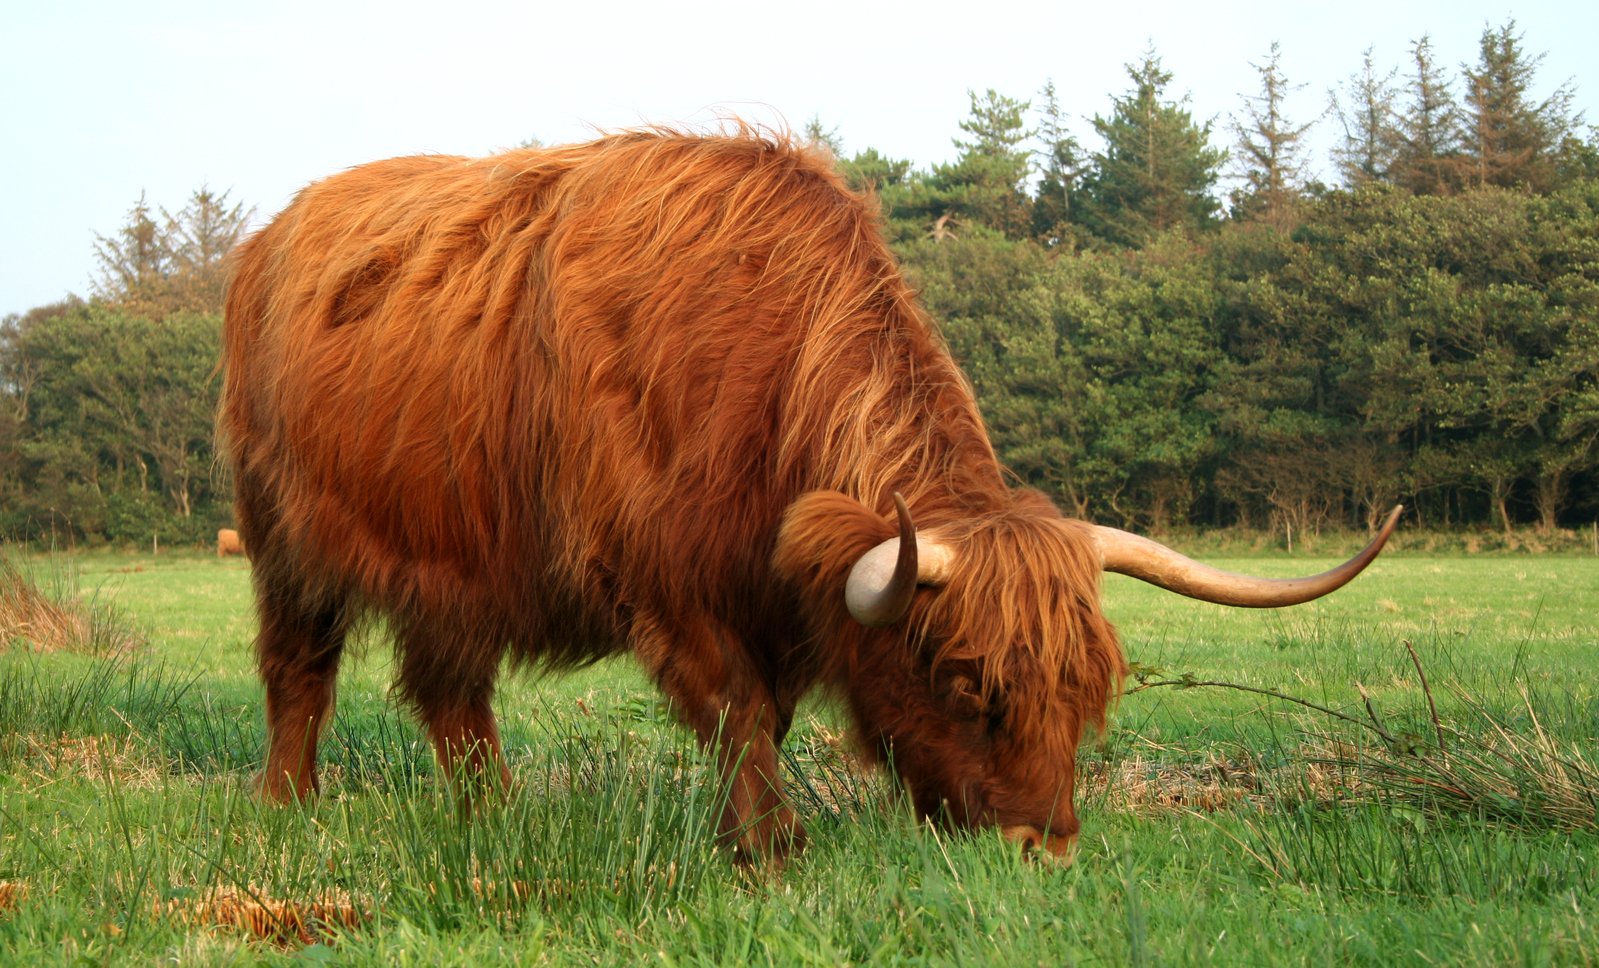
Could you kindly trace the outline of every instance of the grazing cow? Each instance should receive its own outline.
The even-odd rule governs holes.
[[[218,557],[225,557],[231,555],[245,555],[245,549],[238,531],[233,529],[223,528],[218,530],[216,540],[216,551]]]
[[[501,660],[565,668],[631,650],[703,741],[715,744],[730,796],[719,829],[740,856],[783,855],[804,837],[780,789],[778,751],[800,697],[818,687],[843,701],[869,753],[890,760],[921,814],[956,828],[995,827],[1025,848],[1068,854],[1079,827],[1072,804],[1074,756],[1085,727],[1101,727],[1125,664],[1098,597],[1104,568],[1136,575],[1196,597],[1242,605],[1284,605],[1325,594],[1361,570],[1387,537],[1327,576],[1281,582],[1225,575],[1126,533],[1063,518],[1041,493],[1007,486],[968,384],[904,281],[882,237],[876,203],[848,190],[825,157],[803,146],[742,129],[705,137],[650,130],[484,158],[414,156],[365,165],[312,185],[239,249],[227,302],[220,428],[236,475],[238,523],[252,553],[269,736],[261,792],[284,801],[316,790],[316,738],[328,720],[345,632],[360,613],[382,612],[396,635],[398,694],[420,714],[444,768],[506,779],[491,702]]]

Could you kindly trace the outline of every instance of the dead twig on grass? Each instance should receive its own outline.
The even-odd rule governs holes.
[[[1373,719],[1369,722],[1317,703],[1272,689],[1219,680],[1200,680],[1187,673],[1178,678],[1155,680],[1139,678],[1139,684],[1133,688],[1125,691],[1123,695],[1131,695],[1151,688],[1168,687],[1183,689],[1206,687],[1230,689],[1269,697],[1296,704],[1369,730],[1375,733],[1392,746],[1398,744],[1399,740],[1383,726],[1367,701],[1367,708]]]

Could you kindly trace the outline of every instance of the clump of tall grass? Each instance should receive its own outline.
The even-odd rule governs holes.
[[[1163,671],[1134,665],[1135,691],[1158,687],[1234,689],[1288,703],[1367,732],[1378,742],[1359,743],[1311,726],[1308,767],[1301,780],[1315,775],[1315,781],[1298,783],[1314,799],[1326,799],[1322,791],[1336,789],[1336,799],[1352,803],[1401,804],[1430,812],[1482,819],[1520,828],[1599,832],[1599,759],[1591,743],[1562,739],[1549,729],[1524,684],[1519,689],[1515,716],[1500,712],[1456,684],[1447,687],[1455,699],[1453,719],[1443,719],[1415,647],[1406,643],[1417,677],[1416,691],[1425,704],[1426,719],[1414,714],[1408,728],[1393,725],[1363,686],[1355,684],[1365,715],[1354,714],[1272,689],[1224,681],[1202,680],[1190,675],[1162,679]]]
[[[717,864],[715,822],[726,794],[710,757],[681,738],[665,753],[614,729],[555,728],[545,755],[516,765],[517,779],[510,789],[464,812],[457,792],[428,783],[397,782],[379,797],[385,802],[373,833],[394,852],[392,880],[387,889],[390,912],[444,928],[487,919],[505,928],[551,909],[607,913],[624,921],[637,920],[656,907],[694,896],[706,872]]]
[[[1599,832],[1599,760],[1591,744],[1561,739],[1547,729],[1524,686],[1520,692],[1520,727],[1461,689],[1452,687],[1461,711],[1459,722],[1434,721],[1435,739],[1423,746],[1403,739],[1378,745],[1329,744],[1319,761],[1335,771],[1358,780],[1350,789],[1353,796],[1371,802],[1404,803],[1433,814],[1475,817],[1517,828]]]
[[[813,717],[806,717],[791,733],[781,750],[789,796],[795,807],[808,824],[855,823],[870,812],[890,806],[895,799],[895,791],[882,770],[873,769],[852,749],[844,733]]]
[[[1506,694],[1491,702],[1453,683],[1444,687],[1453,700],[1443,716],[1415,649],[1405,642],[1416,675],[1405,711],[1390,714],[1357,682],[1358,714],[1262,687],[1182,676],[1164,679],[1162,670],[1135,668],[1136,691],[1155,687],[1235,689],[1299,706],[1296,744],[1264,752],[1260,759],[1276,765],[1249,772],[1247,809],[1219,822],[1241,831],[1234,839],[1275,880],[1348,891],[1415,897],[1481,896],[1510,891],[1542,894],[1593,890],[1599,881],[1590,860],[1572,852],[1569,838],[1599,833],[1599,760],[1581,703],[1533,696],[1523,683],[1506,684]]]
[[[113,606],[93,595],[86,597],[78,590],[74,576],[65,568],[57,568],[43,581],[14,562],[10,555],[0,549],[0,651],[17,645],[41,652],[68,651],[105,655],[127,652],[143,644],[143,639]]]

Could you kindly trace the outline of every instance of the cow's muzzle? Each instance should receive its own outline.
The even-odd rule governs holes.
[[[1001,828],[1001,834],[1007,840],[1020,846],[1025,857],[1031,860],[1058,865],[1063,867],[1072,865],[1076,854],[1078,838],[1077,834],[1058,834],[1046,833],[1033,825],[1009,825]]]

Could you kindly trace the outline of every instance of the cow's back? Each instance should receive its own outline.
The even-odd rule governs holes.
[[[377,162],[314,184],[240,250],[228,303],[222,426],[241,484],[241,527],[261,566],[306,572],[386,607],[462,613],[472,620],[525,626],[532,611],[563,629],[582,627],[591,652],[647,598],[675,607],[747,612],[767,580],[771,535],[786,501],[809,486],[789,398],[826,389],[793,386],[818,354],[872,366],[874,334],[817,344],[817,333],[859,307],[855,278],[892,272],[869,215],[814,156],[750,139],[676,139],[639,134],[570,149],[513,152],[485,159],[432,156]]]

